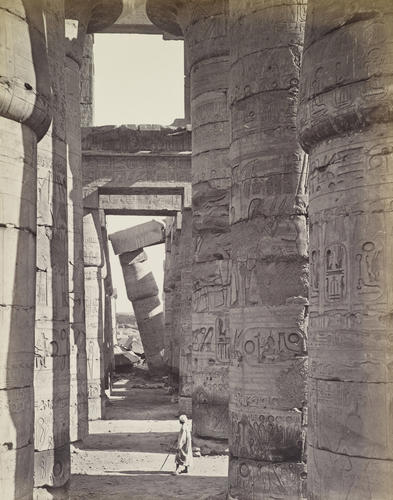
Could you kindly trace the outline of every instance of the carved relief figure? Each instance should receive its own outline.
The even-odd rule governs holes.
[[[344,246],[340,244],[333,244],[328,247],[325,252],[325,268],[326,290],[326,297],[329,302],[337,301],[343,299],[346,293],[346,250]]]

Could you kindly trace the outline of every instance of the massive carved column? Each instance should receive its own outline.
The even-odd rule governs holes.
[[[233,353],[230,371],[230,442],[229,495],[239,499],[304,498],[303,426],[305,398],[307,287],[308,282],[307,239],[306,155],[302,151],[296,136],[296,120],[305,10],[305,3],[301,0],[281,1],[262,0],[253,2],[230,0],[231,28],[231,66],[230,85],[232,186],[231,199],[232,274],[230,324]]]
[[[370,499],[389,500],[393,490],[393,446],[392,435],[393,381],[393,327],[391,319],[393,300],[392,248],[393,243],[392,190],[393,112],[393,4],[387,0],[349,2],[309,0],[302,78],[301,106],[299,116],[299,130],[303,145],[310,156],[310,249],[311,273],[309,341],[310,367],[308,386],[310,403],[308,445],[308,498],[313,500]]]
[[[193,257],[192,246],[192,214],[190,209],[183,209],[182,214],[182,224],[179,243],[180,255],[180,273],[181,277],[180,286],[180,317],[179,322],[180,326],[179,339],[180,356],[179,365],[179,414],[187,414],[190,418],[192,414],[192,391],[193,387],[192,364],[192,261]]]
[[[50,82],[52,90],[52,105],[53,117],[51,126],[45,136],[38,145],[37,158],[38,167],[37,206],[36,312],[35,339],[34,397],[35,405],[35,428],[34,445],[35,449],[34,498],[61,498],[65,493],[70,474],[69,416],[69,317],[66,293],[68,289],[67,240],[67,213],[66,192],[67,170],[65,136],[64,55],[64,0],[45,0],[42,4],[45,11],[46,38],[49,63]],[[47,487],[52,488],[50,494]]]
[[[96,420],[104,417],[104,361],[103,357],[104,343],[104,295],[103,280],[105,259],[103,252],[103,245],[98,210],[85,213],[83,220],[84,246],[84,270],[85,302],[86,340],[87,362],[88,406],[88,420]]]
[[[121,0],[66,0],[66,42],[65,81],[67,105],[66,110],[66,131],[68,150],[68,170],[67,189],[68,193],[69,259],[69,290],[71,341],[70,361],[71,379],[70,433],[72,442],[81,439],[87,434],[87,389],[85,319],[84,314],[84,279],[83,256],[83,225],[82,180],[81,157],[80,74],[85,36],[87,31],[93,32],[111,24],[119,15],[121,11]]]
[[[164,347],[164,321],[161,301],[159,297],[159,291],[143,248],[147,246],[164,242],[165,236],[164,226],[155,220],[109,235],[115,254],[119,256],[123,272],[128,297],[132,304],[150,373],[159,375],[165,373],[166,369],[161,352]]]
[[[34,406],[33,383],[36,280],[36,239],[37,209],[36,203],[37,153],[37,143],[47,131],[50,121],[49,100],[50,88],[44,24],[44,9],[34,1],[15,0],[11,2],[2,2],[0,7],[0,195],[2,202],[0,208],[0,308],[1,339],[0,360],[0,440],[1,444],[0,463],[1,496],[8,499],[27,499],[32,497],[34,456]]]
[[[193,281],[193,313],[192,317],[193,341],[193,429],[195,434],[205,437],[227,438],[228,424],[229,300],[230,262],[229,214],[230,171],[228,162],[229,132],[227,101],[229,54],[227,35],[227,2],[223,0],[209,0],[202,2],[195,0],[172,1],[168,0],[148,0],[147,5],[148,14],[153,23],[176,35],[184,35],[191,82],[191,119],[193,131],[192,137],[193,229],[194,248]]]

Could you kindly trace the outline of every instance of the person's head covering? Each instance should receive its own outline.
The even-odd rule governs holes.
[[[179,416],[179,421],[183,424],[187,422],[188,420],[187,416],[183,414]]]

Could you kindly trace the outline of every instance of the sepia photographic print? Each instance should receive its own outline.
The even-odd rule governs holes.
[[[393,500],[393,0],[0,0],[0,500]]]

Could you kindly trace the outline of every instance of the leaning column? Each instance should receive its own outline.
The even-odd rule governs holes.
[[[253,2],[230,0],[231,30],[231,63],[230,86],[232,190],[231,195],[231,216],[232,270],[230,324],[233,353],[230,371],[230,440],[229,495],[237,499],[304,498],[303,426],[305,398],[307,287],[308,282],[307,259],[307,235],[306,158],[296,138],[296,121],[300,67],[302,51],[305,5],[302,0],[264,0]]]
[[[157,375],[163,375],[167,370],[162,355],[164,347],[164,320],[161,301],[159,295],[159,290],[149,264],[147,257],[142,248],[165,242],[165,230],[163,224],[153,220],[152,221],[111,234],[110,238],[115,254],[119,256],[124,278],[128,298],[132,303],[146,358],[150,373]]]
[[[309,340],[310,367],[308,384],[310,405],[308,443],[308,499],[319,500],[375,498],[381,500],[390,500],[393,489],[393,445],[392,422],[393,394],[393,327],[391,319],[393,300],[392,250],[393,246],[392,192],[393,186],[393,4],[387,0],[349,2],[309,0],[303,67],[299,131],[303,146],[310,156],[310,250],[311,274]]]
[[[194,259],[192,270],[193,288],[193,308],[192,319],[193,341],[193,395],[192,400],[194,433],[201,437],[226,439],[228,434],[228,376],[229,354],[229,295],[230,261],[229,214],[230,169],[228,161],[229,139],[229,126],[227,106],[227,97],[229,62],[229,46],[227,36],[227,1],[209,0],[202,2],[195,0],[147,0],[147,12],[153,23],[178,36],[183,35],[186,47],[187,61],[190,72],[192,140],[192,190]]]
[[[50,124],[49,98],[50,90],[43,10],[34,0],[15,0],[11,2],[1,2],[0,9],[0,195],[2,200],[0,211],[0,316],[1,330],[0,369],[0,440],[1,444],[0,463],[1,497],[9,499],[27,499],[32,498],[34,458],[34,405],[33,382],[36,280],[37,168],[37,141],[43,137]]]
[[[68,241],[69,253],[69,292],[71,340],[70,363],[71,379],[70,402],[70,427],[71,441],[81,440],[87,435],[88,429],[86,339],[84,309],[84,277],[83,254],[83,204],[81,155],[80,72],[82,64],[84,40],[87,32],[93,32],[113,23],[121,12],[122,0],[66,0],[66,51],[65,66],[66,110],[66,133],[68,149],[68,215],[69,237]]]

